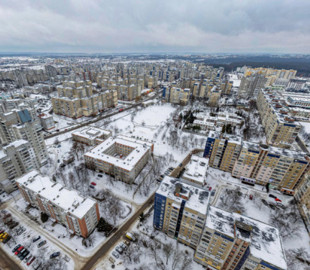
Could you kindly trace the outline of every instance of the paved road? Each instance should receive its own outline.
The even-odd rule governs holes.
[[[0,269],[3,270],[22,270],[22,268],[8,255],[6,253],[2,248],[0,245]]]
[[[124,108],[123,108],[122,112],[120,112],[118,111],[104,115],[96,117],[95,119],[85,122],[84,122],[79,125],[73,127],[69,127],[64,130],[52,134],[46,135],[44,137],[44,139],[48,139],[65,133],[78,129],[82,127],[87,126],[91,124],[95,123],[99,121],[110,117],[123,112],[142,105],[142,103],[147,101],[153,99],[157,98],[160,93],[161,92],[157,92],[156,95],[153,96],[145,99],[128,107]]]
[[[83,267],[82,270],[88,270],[92,268],[100,258],[104,257],[111,247],[113,247],[118,240],[125,234],[130,227],[138,218],[143,211],[153,203],[155,196],[155,191],[151,196],[135,213],[130,219],[126,222],[112,235],[110,239],[108,239],[104,245],[92,256]]]

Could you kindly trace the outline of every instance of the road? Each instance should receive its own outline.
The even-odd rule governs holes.
[[[130,227],[138,218],[143,211],[153,203],[155,196],[155,191],[146,202],[136,211],[134,215],[119,228],[105,243],[87,262],[81,269],[83,270],[87,270],[92,269],[92,268],[100,258],[104,257],[109,250],[113,247],[120,238],[124,236],[124,235]]]
[[[158,91],[154,96],[147,98],[139,102],[134,104],[131,106],[124,108],[123,109],[121,112],[118,111],[110,113],[106,115],[99,116],[92,120],[84,122],[76,126],[72,127],[65,128],[64,130],[51,134],[47,135],[44,136],[44,139],[47,139],[52,138],[59,135],[64,134],[66,133],[80,128],[95,123],[99,121],[110,117],[122,112],[127,111],[131,109],[142,105],[142,103],[147,101],[158,97],[158,95],[162,92]]]

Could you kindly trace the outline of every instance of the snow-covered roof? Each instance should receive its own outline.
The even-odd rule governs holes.
[[[28,141],[21,139],[22,140],[17,140],[12,142],[3,148],[5,149],[11,146],[14,146],[16,148],[22,145],[30,143]]]
[[[236,213],[231,213],[215,207],[214,206],[210,206],[207,217],[205,227],[215,230],[233,238],[235,238],[235,233],[238,238],[250,243],[250,252],[253,256],[278,267],[285,270],[287,267],[285,257],[278,229],[262,222]],[[237,224],[245,224],[245,226],[249,228],[249,231],[240,228]]]
[[[94,139],[98,137],[104,136],[108,136],[111,135],[111,132],[107,130],[102,129],[94,127],[88,127],[84,129],[81,129],[83,130],[73,132],[72,135],[73,135],[90,139]]]
[[[197,187],[181,182],[181,180],[167,176],[165,176],[158,189],[156,193],[166,197],[180,204],[184,200],[186,201],[185,208],[189,208],[202,214],[205,215],[207,212],[210,196],[209,191],[207,191]],[[177,186],[181,187],[178,194],[175,193]]]
[[[80,195],[76,190],[71,190],[64,187],[61,184],[52,182],[49,177],[40,175],[37,171],[34,170],[15,180],[20,185],[32,191],[51,202],[53,204],[58,206],[63,209],[63,210],[80,219],[84,217],[87,213],[96,203],[96,201],[90,198],[85,198]]]
[[[190,162],[186,165],[184,174],[183,175],[184,178],[191,179],[201,184],[202,185],[204,184],[204,180],[205,178],[208,165],[208,159],[193,155],[191,158]]]
[[[125,136],[119,136],[115,138],[110,137],[102,143],[85,154],[85,156],[89,157],[109,163],[128,171],[132,170],[140,159],[150,150],[151,144],[147,142],[140,140],[133,139]],[[132,151],[125,157],[121,158],[117,156],[113,156],[109,154],[105,154],[107,150],[115,144],[126,146],[132,148]]]

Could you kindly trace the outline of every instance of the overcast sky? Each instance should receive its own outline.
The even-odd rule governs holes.
[[[310,0],[161,0],[152,1],[144,0],[70,0],[0,0],[0,52],[100,52],[104,53],[117,52],[200,52],[209,53],[220,52],[247,53],[255,52],[288,53],[310,53]]]

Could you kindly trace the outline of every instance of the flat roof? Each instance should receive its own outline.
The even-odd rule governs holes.
[[[121,168],[126,169],[124,170],[130,171],[134,168],[137,162],[149,151],[151,147],[150,143],[141,140],[137,140],[124,136],[119,136],[115,138],[111,137],[106,140],[85,154],[85,156],[89,157],[109,163]],[[103,153],[114,144],[119,144],[127,146],[134,149],[123,159]]]
[[[72,135],[78,136],[80,137],[84,137],[90,139],[94,139],[103,135],[107,135],[107,136],[111,134],[111,131],[102,129],[95,127],[89,127],[82,129],[83,130],[73,132]]]
[[[237,237],[251,243],[249,247],[252,255],[263,260],[283,269],[287,269],[287,265],[285,259],[284,251],[282,245],[278,229],[262,222],[236,213],[231,213],[223,210],[214,206],[210,206],[207,217],[206,222],[206,227],[215,230],[233,238],[234,238],[234,226],[236,222],[239,222],[248,225],[251,229],[251,234],[245,233],[241,230],[236,230]]]
[[[66,188],[60,184],[52,182],[49,177],[40,175],[36,170],[34,170],[16,179],[16,182],[22,186],[24,186],[48,200],[53,204],[57,205],[65,211],[76,217],[80,219],[84,217],[87,213],[96,203],[96,201],[90,198],[85,198],[80,195],[76,190],[71,190]]]
[[[193,155],[191,158],[190,162],[186,165],[184,174],[183,175],[184,179],[185,178],[191,179],[202,184],[204,184],[204,182],[208,165],[208,159],[202,157],[196,156],[198,155]]]
[[[180,204],[184,200],[186,201],[185,207],[193,210],[205,215],[207,211],[209,203],[210,195],[209,191],[184,183],[180,179],[174,178],[167,176],[165,176],[158,189],[155,193],[162,195],[171,199]],[[175,195],[174,193],[176,188],[176,184],[180,184],[182,188],[180,194],[184,194],[189,197],[187,200]]]

